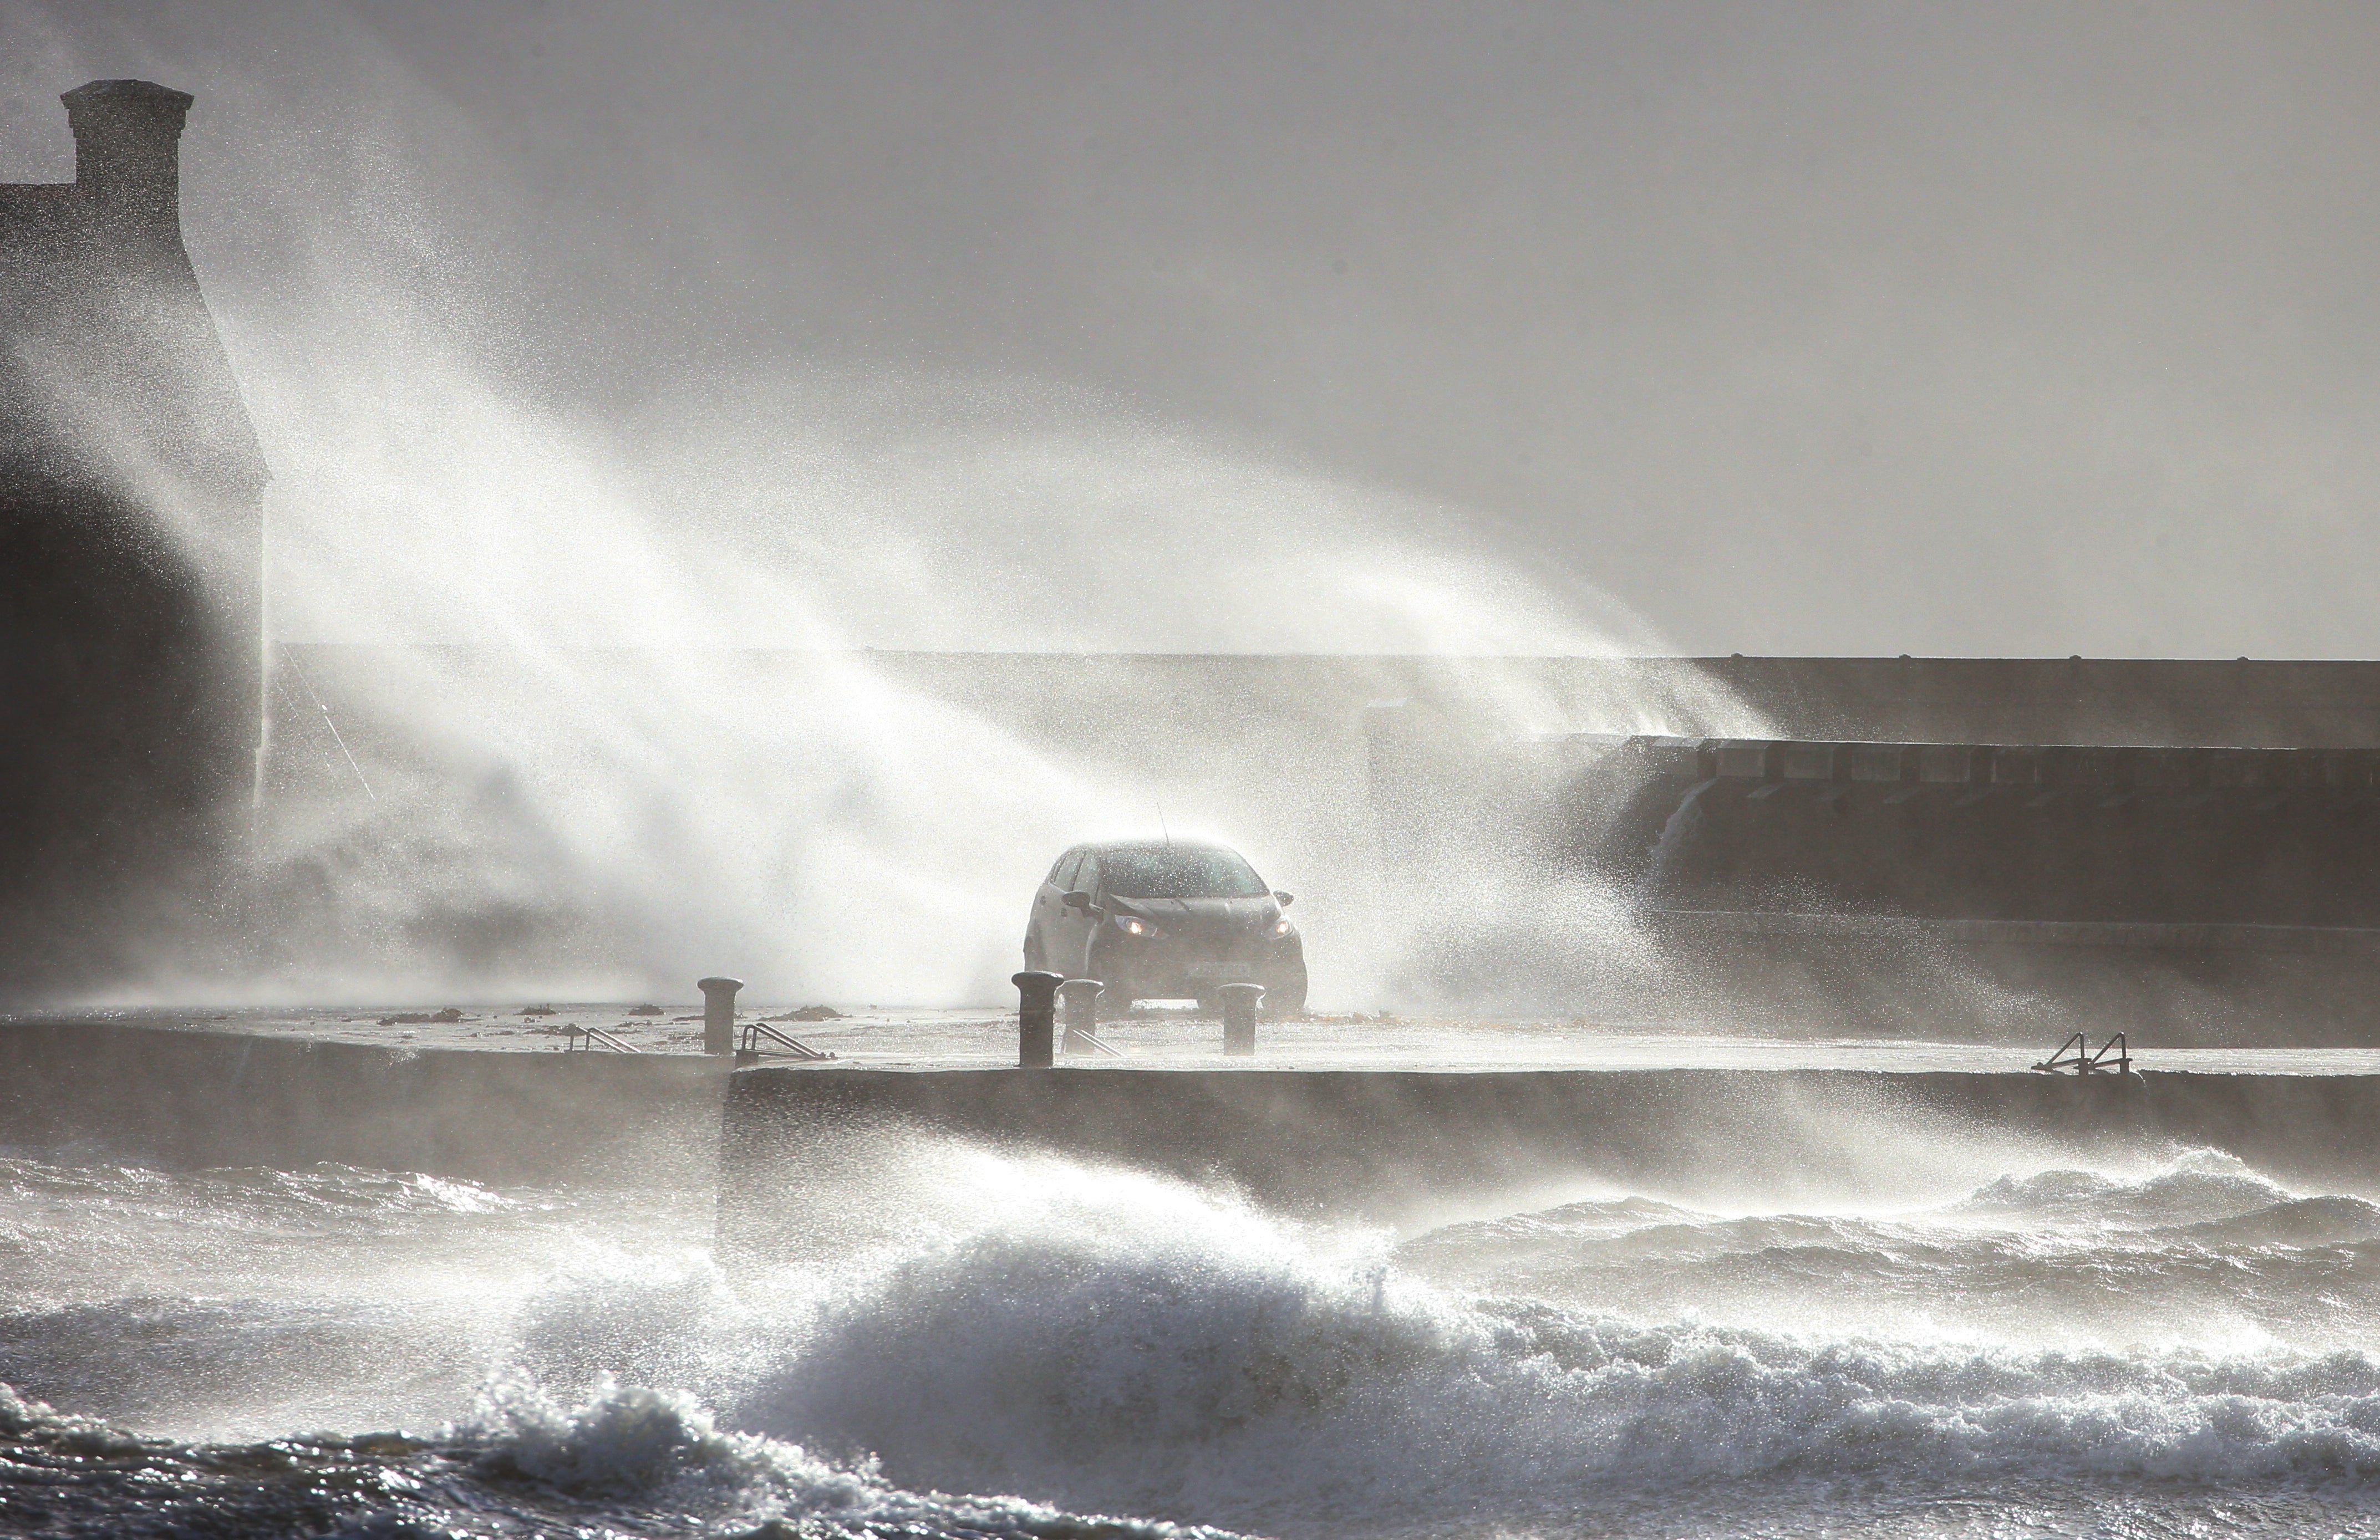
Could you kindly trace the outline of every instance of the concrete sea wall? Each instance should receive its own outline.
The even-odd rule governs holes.
[[[705,1058],[393,1049],[104,1022],[56,1021],[0,1024],[0,1142],[45,1149],[78,1144],[167,1167],[262,1166],[286,1169],[319,1162],[431,1173],[489,1182],[599,1182],[634,1185],[707,1187],[715,1176],[722,1068]]]
[[[166,1166],[351,1164],[504,1182],[594,1182],[706,1191],[717,1184],[724,1236],[762,1238],[823,1204],[846,1204],[887,1152],[938,1135],[1233,1186],[1287,1210],[1389,1219],[1586,1172],[1645,1189],[1677,1183],[1838,1192],[1847,1180],[1888,1186],[1897,1162],[1963,1140],[2020,1140],[2082,1153],[2204,1146],[2229,1152],[2283,1181],[2380,1187],[2380,1076],[2143,1073],[2129,1078],[1847,1071],[1674,1070],[1529,1072],[747,1069],[731,1073],[707,1058],[390,1049],[100,1021],[0,1023],[0,1142],[36,1149],[77,1146]]]
[[[1351,1214],[1392,1222],[1492,1194],[1591,1173],[1635,1191],[1747,1189],[1839,1193],[1864,1183],[1887,1192],[1912,1154],[1962,1140],[2025,1140],[2080,1153],[2203,1146],[2229,1152],[2284,1181],[2366,1183],[2380,1180],[2371,1133],[2380,1111],[2380,1077],[2143,1073],[2125,1080],[2003,1074],[1718,1070],[1470,1073],[1068,1070],[912,1073],[768,1069],[736,1072],[726,1094],[722,1161],[721,1236],[730,1255],[764,1252],[836,1205],[836,1192],[903,1143],[931,1134],[1233,1185],[1261,1203],[1296,1212]]]

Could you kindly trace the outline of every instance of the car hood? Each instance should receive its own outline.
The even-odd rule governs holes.
[[[1112,898],[1108,905],[1112,913],[1135,915],[1160,926],[1177,925],[1222,928],[1251,927],[1268,923],[1279,915],[1279,905],[1269,894],[1236,898]]]

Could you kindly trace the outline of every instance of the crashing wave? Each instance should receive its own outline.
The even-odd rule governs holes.
[[[1470,1298],[1418,1281],[1370,1254],[1319,1251],[1286,1230],[1251,1245],[1244,1215],[1205,1231],[1176,1209],[1157,1221],[990,1229],[919,1257],[828,1309],[808,1343],[739,1409],[739,1421],[820,1448],[874,1451],[899,1481],[967,1489],[1038,1491],[1072,1505],[1185,1515],[1246,1528],[1360,1515],[1385,1524],[1541,1502],[1564,1491],[1652,1489],[1706,1478],[1818,1474],[2380,1481],[2380,1363],[2362,1352],[2069,1351],[1810,1336],[1690,1322],[1646,1324],[1529,1301]]]

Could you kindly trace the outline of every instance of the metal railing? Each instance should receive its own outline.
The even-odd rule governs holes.
[[[597,1047],[622,1053],[636,1054],[642,1050],[603,1029],[596,1027],[580,1027],[566,1023],[563,1030],[566,1037],[565,1051],[590,1051]]]
[[[2084,1034],[2078,1031],[2070,1037],[2050,1059],[2032,1065],[2034,1071],[2045,1073],[2070,1072],[2078,1075],[2099,1073],[2131,1074],[2126,1034],[2119,1033],[2108,1039],[2095,1054],[2089,1052]],[[2105,1062],[2111,1052],[2117,1055],[2115,1063]]]
[[[768,1056],[787,1057],[814,1061],[833,1060],[837,1057],[832,1052],[818,1049],[764,1023],[754,1021],[743,1025],[739,1056],[764,1057]],[[771,1054],[761,1049],[759,1044],[764,1038],[781,1046],[784,1052]]]
[[[1126,1057],[1121,1049],[1106,1042],[1090,1030],[1077,1027],[1064,1029],[1062,1033],[1064,1049],[1070,1053],[1087,1050],[1117,1059]]]

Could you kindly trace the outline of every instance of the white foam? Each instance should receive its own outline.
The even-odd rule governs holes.
[[[1063,1503],[1261,1527],[1358,1516],[1380,1524],[1538,1506],[1574,1490],[1651,1490],[1711,1476],[1809,1473],[2380,1481],[2380,1363],[2365,1352],[2055,1351],[1973,1341],[1895,1340],[1695,1322],[1641,1322],[1533,1301],[1490,1301],[1434,1288],[1387,1267],[1378,1251],[1336,1245],[1160,1183],[1111,1179],[1099,1213],[1083,1190],[1052,1198],[1040,1219],[1013,1211],[919,1255],[831,1304],[807,1339],[738,1412],[748,1425],[844,1453],[877,1452],[895,1480],[948,1488],[1030,1491]]]
[[[216,1301],[106,1292],[18,1319],[18,1361],[60,1379],[121,1363],[130,1400],[249,1396],[218,1427],[381,1426],[435,1403],[428,1423],[459,1415],[480,1372],[503,1364],[482,1413],[454,1437],[485,1473],[598,1504],[948,1533],[1047,1534],[1109,1511],[1282,1533],[1428,1528],[1641,1499],[1666,1512],[1696,1483],[1845,1475],[1936,1492],[1967,1479],[2047,1485],[2137,1478],[2355,1488],[2380,1499],[2380,1365],[2367,1313],[2327,1352],[2284,1330],[2136,1342],[2109,1336],[2041,1347],[2018,1329],[1969,1319],[1958,1332],[1916,1327],[1844,1282],[1916,1277],[1942,1296],[1999,1289],[2031,1299],[2123,1278],[2149,1316],[2175,1314],[2197,1292],[2319,1288],[2351,1298],[2374,1211],[2356,1198],[2293,1194],[2236,1161],[2188,1153],[2145,1169],[1981,1179],[1991,1199],[1872,1214],[1717,1214],[1624,1196],[1458,1226],[1392,1251],[1388,1236],[1294,1225],[1191,1183],[960,1148],[876,1150],[794,1272],[730,1280],[677,1224],[515,1200],[490,1212],[377,1172],[165,1176],[138,1170],[14,1166],[31,1234],[71,1224],[87,1246],[11,1261],[12,1277],[119,1283],[96,1212],[172,1243],[169,1267],[187,1281],[202,1248],[297,1227],[322,1298],[293,1299],[294,1278]],[[1538,1267],[1509,1287],[1430,1281],[1420,1266],[1470,1250]],[[1598,1290],[1668,1278],[1754,1279],[1736,1297],[1623,1298]],[[534,1250],[527,1282],[473,1257]],[[55,1413],[0,1401],[0,1432]],[[330,1236],[343,1263],[336,1294],[322,1292]]]
[[[531,1392],[492,1397],[478,1434],[485,1442],[478,1464],[485,1474],[533,1481],[572,1497],[635,1499],[639,1503],[716,1514],[723,1508],[751,1522],[783,1520],[938,1534],[1033,1534],[1099,1528],[1120,1537],[1159,1540],[1193,1534],[1170,1523],[1068,1514],[1048,1505],[1010,1498],[965,1498],[905,1490],[887,1481],[872,1461],[839,1465],[786,1441],[722,1429],[711,1413],[684,1394],[638,1388],[606,1387],[586,1403],[566,1409]]]

